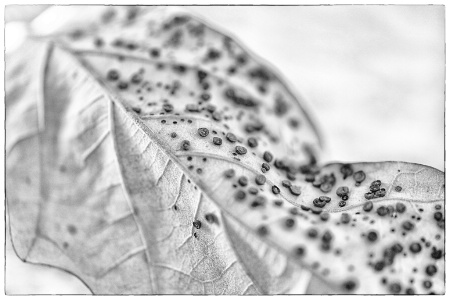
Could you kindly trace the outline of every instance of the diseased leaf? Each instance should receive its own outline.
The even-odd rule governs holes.
[[[67,270],[81,278],[95,294],[225,294],[286,293],[304,271],[315,275],[308,292],[359,293],[444,293],[443,226],[443,173],[429,167],[401,162],[333,164],[320,168],[315,164],[320,142],[314,127],[294,95],[272,70],[231,39],[185,13],[175,13],[157,8],[143,8],[110,8],[86,25],[73,19],[42,36],[31,40],[7,62],[7,140],[7,195],[12,237],[17,254],[25,261],[48,264]],[[323,291],[317,290],[317,282],[328,285]]]

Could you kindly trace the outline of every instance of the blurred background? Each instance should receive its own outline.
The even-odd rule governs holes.
[[[444,97],[445,63],[444,6],[371,5],[353,6],[225,6],[183,7],[236,37],[255,53],[272,64],[304,98],[303,102],[314,117],[325,142],[325,150],[323,161],[386,161],[395,160],[420,163],[444,170]],[[50,268],[22,263],[13,252],[7,235],[6,260],[6,293],[19,294],[89,293],[88,289],[78,280],[69,274]],[[22,13],[16,5],[13,10],[5,9],[5,40],[7,53],[15,50],[26,33],[26,27],[22,21],[33,16],[43,8],[37,7],[22,7]]]

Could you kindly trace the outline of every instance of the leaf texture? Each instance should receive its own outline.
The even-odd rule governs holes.
[[[7,194],[12,237],[17,254],[25,261],[48,264],[67,270],[81,278],[95,294],[267,294],[286,293],[304,271],[315,274],[309,292],[317,292],[317,282],[324,283],[332,293],[444,293],[443,238],[443,203],[444,197],[443,172],[424,166],[400,162],[331,164],[319,169],[316,163],[320,142],[316,129],[294,95],[277,74],[232,39],[191,16],[157,8],[108,8],[85,25],[70,20],[47,34],[31,40],[7,62],[7,183]],[[377,197],[367,200],[366,196],[375,180],[380,180]],[[348,187],[344,196],[335,194],[340,186]],[[317,203],[318,196],[329,196],[329,202]],[[364,172],[365,179],[356,184],[358,171]]]

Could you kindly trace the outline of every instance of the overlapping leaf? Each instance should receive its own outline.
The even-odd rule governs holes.
[[[334,292],[354,293],[443,292],[443,220],[438,216],[443,210],[443,173],[428,167],[403,163],[353,164],[344,167],[344,172],[364,172],[364,180],[357,186],[353,175],[343,176],[340,163],[319,169],[315,164],[319,140],[312,124],[297,100],[279,77],[230,38],[219,33],[193,17],[158,9],[119,9],[115,8],[84,25],[55,28],[48,36],[30,42],[7,63],[7,180],[7,193],[14,246],[21,259],[57,266],[76,274],[96,293],[194,293],[205,294],[284,293],[292,286],[303,268],[311,271]],[[380,180],[384,195],[368,201],[365,196],[374,180]],[[347,200],[341,200],[335,191],[342,186],[348,187]],[[409,247],[417,241],[422,251],[412,253]],[[314,202],[320,196],[329,196],[329,203]],[[373,209],[367,210],[367,201],[373,203]]]

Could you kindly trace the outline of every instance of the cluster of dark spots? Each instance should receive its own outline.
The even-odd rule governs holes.
[[[270,166],[269,164],[265,162],[265,164],[264,162],[261,166],[261,170],[264,174],[265,173],[270,170]]]
[[[362,171],[358,171],[353,174],[353,177],[356,183],[355,185],[358,186],[365,180],[366,176],[364,172]]]
[[[234,102],[234,104],[241,106],[248,107],[254,107],[258,106],[258,102],[250,97],[251,96],[244,95],[244,93],[237,91],[236,90],[232,88],[228,88],[227,90],[226,88],[225,95],[226,99],[228,99]]]
[[[340,171],[343,175],[343,179],[345,180],[345,179],[353,174],[353,169],[351,165],[349,164],[343,164],[340,169]]]
[[[190,141],[186,140],[183,140],[181,144],[181,149],[185,151],[186,151],[190,150],[191,144],[190,146]]]
[[[200,229],[202,224],[201,225],[201,221],[197,220],[196,219],[193,223],[193,225],[196,229]]]
[[[336,179],[333,172],[332,174],[328,175],[324,175],[318,178],[316,178],[312,184],[315,187],[320,188],[320,189],[323,193],[327,193],[331,191],[336,182]]]
[[[369,188],[370,190],[371,191],[365,194],[365,198],[368,200],[377,198],[384,197],[386,194],[386,190],[383,188],[381,188],[381,181],[379,180],[377,180],[372,182]]]
[[[442,255],[442,250],[438,250],[436,247],[432,247],[431,257],[436,260],[441,259],[443,254]]]
[[[241,201],[245,199],[246,198],[246,194],[245,191],[241,190],[237,190],[234,196],[234,197],[236,200]]]
[[[231,178],[235,176],[235,170],[233,169],[229,169],[224,172],[224,176],[227,178]]]
[[[331,198],[326,196],[321,196],[319,197],[314,199],[313,201],[313,205],[316,207],[322,208],[328,203],[331,201]]]
[[[256,184],[259,185],[264,185],[266,181],[266,177],[263,175],[257,175],[255,179]]]

